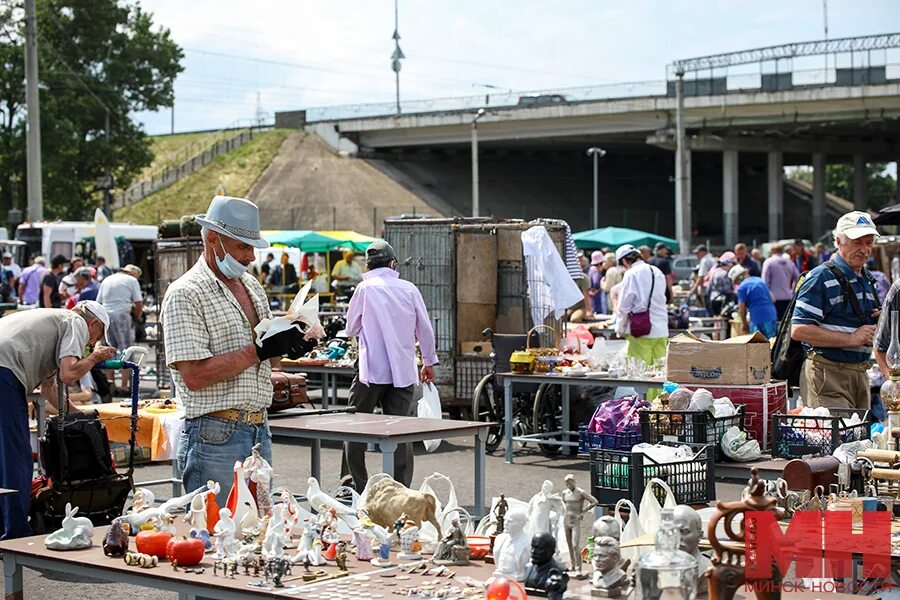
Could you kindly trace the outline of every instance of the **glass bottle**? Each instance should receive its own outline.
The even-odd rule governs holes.
[[[655,549],[644,555],[638,561],[636,572],[636,592],[634,597],[644,600],[658,600],[665,594],[665,598],[681,598],[685,600],[694,600],[697,593],[698,565],[696,559],[691,555],[679,549],[680,541],[680,532],[674,520],[673,508],[665,508],[662,512],[661,526],[656,536]]]
[[[891,340],[885,356],[885,359],[889,369],[889,373],[884,373],[885,380],[880,389],[880,393],[884,406],[890,411],[896,411],[900,410],[900,335],[898,335],[898,327],[900,327],[900,311],[891,311],[890,316],[891,336]]]

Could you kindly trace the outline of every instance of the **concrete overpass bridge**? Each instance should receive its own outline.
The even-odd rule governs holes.
[[[641,227],[675,236],[679,218],[691,223],[683,242],[709,239],[726,244],[791,236],[819,237],[848,206],[825,195],[825,164],[852,163],[856,168],[854,198],[857,209],[869,208],[863,168],[867,162],[892,162],[900,159],[900,53],[894,62],[817,69],[730,75],[712,70],[710,76],[683,79],[680,98],[678,79],[563,90],[537,95],[507,94],[415,102],[402,105],[398,115],[393,105],[365,105],[277,114],[282,125],[302,125],[319,133],[332,145],[371,162],[445,214],[471,214],[473,155],[479,165],[481,213],[507,217],[562,216],[579,229],[591,226],[594,181],[586,148],[598,145],[608,152],[599,165],[599,224]],[[812,165],[814,173],[812,194],[804,194],[784,185],[784,166]],[[900,34],[849,39],[855,44],[886,49],[900,46]],[[684,129],[685,169],[680,177],[677,158],[679,103]],[[678,182],[684,180],[687,197],[678,198]],[[477,126],[478,146],[473,153],[472,138]],[[478,108],[486,109],[475,123]]]

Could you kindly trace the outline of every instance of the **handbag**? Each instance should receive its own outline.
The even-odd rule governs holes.
[[[305,376],[301,374],[286,373],[282,371],[272,371],[270,378],[273,388],[273,396],[271,404],[266,411],[271,414],[280,411],[298,407],[308,402],[307,388]]]
[[[648,335],[651,330],[650,307],[655,286],[655,274],[653,271],[653,266],[649,264],[649,269],[651,276],[651,287],[646,309],[643,311],[629,313],[630,333],[633,337],[642,337]]]

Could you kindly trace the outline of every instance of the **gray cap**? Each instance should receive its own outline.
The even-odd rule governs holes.
[[[5,252],[2,254],[2,258],[6,259],[9,258],[13,258],[13,255],[9,252]]]
[[[246,199],[226,196],[216,196],[212,199],[206,214],[197,215],[195,221],[200,225],[218,233],[232,238],[257,248],[268,248],[270,244],[260,236],[260,226],[259,209],[257,205]]]
[[[390,244],[383,240],[378,239],[372,242],[366,251],[366,263],[378,262],[382,262],[386,260],[397,260],[394,250]]]

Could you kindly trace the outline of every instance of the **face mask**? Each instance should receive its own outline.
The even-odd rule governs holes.
[[[247,267],[228,253],[225,249],[220,239],[219,238],[220,246],[223,250],[224,258],[220,259],[217,254],[215,257],[216,263],[219,270],[227,279],[237,279],[246,272]]]

